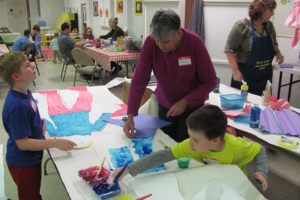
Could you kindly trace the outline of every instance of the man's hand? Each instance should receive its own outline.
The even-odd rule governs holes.
[[[254,174],[254,178],[260,183],[261,187],[262,190],[265,191],[266,191],[268,187],[268,183],[265,177],[259,172],[255,172]]]
[[[167,117],[175,117],[181,115],[186,109],[188,105],[187,101],[183,98],[181,100],[172,105],[168,112],[167,113]]]

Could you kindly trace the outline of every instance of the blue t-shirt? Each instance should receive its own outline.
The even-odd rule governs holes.
[[[35,101],[30,91],[28,89],[28,95],[10,89],[8,93],[3,107],[2,116],[3,124],[5,129],[9,136],[7,143],[7,149],[6,158],[7,164],[14,166],[20,167],[25,166],[31,166],[40,163],[42,159],[43,155],[43,151],[23,151],[18,148],[15,141],[26,137],[34,139],[44,139],[42,131],[42,121]]]
[[[29,42],[28,36],[27,38],[25,35],[21,35],[23,36],[18,37],[16,41],[14,43],[12,49],[12,51],[22,51],[22,49],[23,45]]]

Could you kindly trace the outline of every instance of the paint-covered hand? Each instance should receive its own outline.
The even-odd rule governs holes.
[[[232,71],[232,75],[234,80],[236,81],[240,81],[244,80],[244,78],[239,69],[236,69]]]
[[[123,130],[125,134],[128,138],[133,138],[135,133],[135,128],[134,124],[133,115],[128,115],[128,117],[125,124],[123,128]]]
[[[73,146],[77,146],[75,145],[77,144],[72,141],[64,139],[55,139],[55,147],[61,150],[68,151],[73,149],[75,147]]]
[[[122,169],[123,168],[118,168],[113,172],[112,177],[112,183],[114,181],[117,175]],[[119,181],[121,181],[129,172],[128,167],[126,167],[125,171],[124,171],[118,180]]]
[[[280,64],[284,62],[284,57],[280,52],[275,55],[276,59],[276,61],[279,65]]]
[[[262,190],[265,191],[266,191],[268,187],[268,183],[266,178],[259,172],[255,172],[254,174],[254,178],[260,183],[261,187]]]
[[[187,101],[183,98],[181,100],[172,105],[168,112],[167,113],[167,117],[175,117],[181,115],[186,109],[188,105]]]

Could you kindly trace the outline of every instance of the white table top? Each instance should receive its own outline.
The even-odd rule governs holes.
[[[98,132],[94,132],[89,136],[84,136],[89,138],[94,142],[91,147],[81,150],[73,150],[69,152],[65,152],[57,149],[49,149],[49,152],[57,168],[59,174],[71,199],[98,199],[97,195],[92,190],[90,186],[78,176],[78,171],[86,168],[90,166],[99,165],[105,156],[112,167],[108,150],[109,148],[114,147],[128,146],[130,141],[124,134],[121,127],[107,124],[104,129]],[[255,188],[241,171],[240,169],[234,166],[226,167],[225,166],[224,171],[217,172],[214,170],[220,166],[216,166],[211,168],[195,169],[191,169],[186,175],[185,170],[173,172],[179,185],[179,191],[181,192],[185,199],[191,199],[196,192],[202,188],[206,181],[208,181],[216,178],[228,181],[224,182],[236,189],[240,189],[244,196],[251,197],[255,196],[259,199],[264,199],[260,193]],[[103,112],[107,112],[107,109],[116,110],[112,105],[113,104],[121,103],[121,100],[116,97],[104,86],[99,86],[95,87],[91,87],[92,94],[94,94],[94,98],[92,108]],[[155,151],[162,149],[163,147],[158,140],[162,140],[168,146],[175,144],[175,141],[165,134],[160,130],[158,130],[154,138],[154,147]],[[34,94],[34,97],[37,98],[40,112],[42,117],[47,117],[47,105],[41,103],[45,100],[43,96]],[[177,168],[176,160],[171,162],[166,164],[167,171],[171,171]],[[188,177],[195,177],[195,174],[201,180],[201,184],[195,184],[195,180],[187,180]],[[194,162],[193,166],[200,165]],[[208,173],[209,170],[215,173]],[[232,177],[228,178],[231,173]],[[108,167],[106,162],[105,166]]]
[[[256,129],[250,128],[248,124],[237,123],[233,121],[234,120],[228,118],[228,125],[233,127],[237,129],[251,134],[255,136],[260,139],[261,139],[270,144],[276,146],[280,148],[277,144],[278,139],[282,136],[278,135],[272,134],[264,134],[258,129]],[[207,101],[211,104],[218,105],[220,108],[220,95],[225,94],[231,94],[233,93],[240,94],[240,90],[235,89],[230,87],[223,84],[220,84],[220,93],[215,93],[211,92],[209,96],[209,100]],[[249,92],[248,96],[248,100],[252,105],[254,104],[258,104],[261,108],[265,107],[261,105],[262,103],[262,98],[256,95],[250,94]],[[300,147],[299,147],[295,150],[288,150],[300,156]],[[287,137],[297,141],[300,143],[300,138],[285,136]],[[296,108],[291,108],[299,113],[300,113],[300,110]]]
[[[286,73],[288,73],[296,75],[300,75],[300,65],[296,65],[292,68],[282,68],[278,67],[274,68],[274,70]]]

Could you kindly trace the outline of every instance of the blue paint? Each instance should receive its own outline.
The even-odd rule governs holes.
[[[133,143],[133,147],[135,151],[135,153],[139,156],[137,157],[142,158],[149,154],[151,154],[153,151],[153,140],[152,138],[148,138],[146,139],[133,139],[131,142]]]
[[[113,187],[107,188],[111,185],[109,184],[100,184],[96,186],[93,187],[93,189],[96,193],[97,194],[99,195],[101,199],[107,199],[118,195],[122,192],[121,191],[120,187],[118,183],[117,183],[112,186]]]
[[[135,148],[135,153],[140,157],[138,158],[142,158],[152,153],[153,151],[153,140],[152,138],[149,138],[145,139],[134,139],[132,140],[133,146],[134,150]],[[165,167],[163,163],[145,171],[145,173],[157,172],[160,171],[165,170]]]
[[[119,148],[113,148],[109,149],[109,151],[111,155],[112,162],[115,168],[118,168],[123,167],[128,164],[133,162],[134,160],[132,155],[128,147],[126,146]]]
[[[89,112],[74,112],[76,113],[71,113],[55,115],[51,115],[50,117],[53,121],[54,122],[57,129],[48,121],[46,119],[46,124],[47,132],[48,132],[50,136],[55,137],[65,136],[78,135],[87,135],[95,131],[100,131],[106,124],[106,123],[103,119],[111,116],[111,113],[103,113],[97,120],[94,124],[91,124],[89,120]]]

